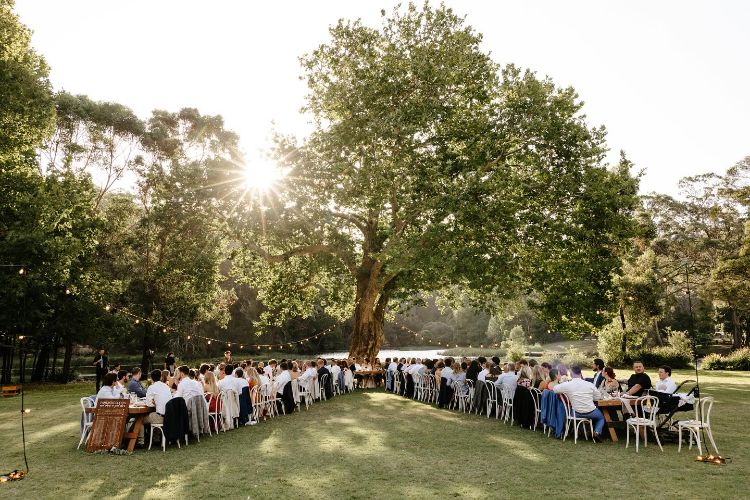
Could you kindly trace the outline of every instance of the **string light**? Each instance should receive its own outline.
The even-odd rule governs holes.
[[[105,307],[105,309],[108,313],[111,309],[111,305],[107,304]]]
[[[26,271],[25,270],[23,267],[21,267],[18,272],[19,275],[24,275]]]

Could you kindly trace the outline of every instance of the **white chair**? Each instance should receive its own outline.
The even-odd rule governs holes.
[[[219,430],[220,414],[220,402],[219,398],[210,393],[206,393],[203,397],[208,397],[207,402],[209,421],[209,435],[212,435],[211,426],[212,421],[218,435]],[[214,404],[214,410],[212,413],[210,409],[213,402]]]
[[[468,401],[466,405],[466,411],[471,412],[473,408],[474,395],[475,391],[474,381],[467,379],[466,384],[468,387]]]
[[[326,389],[327,380],[329,376],[328,374],[324,374],[320,377],[319,382],[319,388],[320,398],[321,400],[325,400],[327,399],[326,394],[325,387]]]
[[[394,375],[394,392],[398,394],[401,392],[401,379],[400,372],[396,371]]]
[[[515,383],[510,385],[503,384],[501,388],[502,406],[501,417],[505,423],[510,422],[512,426],[514,417],[513,406],[513,400],[515,393],[516,386]]]
[[[250,399],[252,410],[252,418],[258,423],[263,416],[263,404],[261,390],[261,385],[256,385],[249,391]]]
[[[535,408],[535,416],[533,430],[537,430],[536,429],[541,418],[541,399],[542,391],[533,387],[529,389],[532,396]]]
[[[461,389],[463,387],[457,381],[453,381],[452,385],[453,391],[452,406],[456,409],[465,413],[467,408],[470,403],[469,398],[468,387],[464,394]]]
[[[566,439],[570,428],[572,426],[574,430],[574,444],[577,444],[578,431],[579,426],[583,425],[583,430],[584,438],[588,439],[586,432],[587,423],[591,431],[592,439],[594,435],[593,421],[591,419],[583,417],[578,417],[572,407],[569,399],[566,394],[560,393],[559,395],[565,406],[566,415],[565,432],[564,431],[563,442]]]
[[[663,450],[657,431],[657,424],[656,416],[658,411],[659,401],[655,396],[643,396],[634,401],[635,405],[635,416],[631,417],[626,420],[627,427],[626,442],[626,449],[629,445],[630,430],[632,427],[636,441],[636,451],[638,453],[640,436],[640,428],[644,427],[644,446],[647,446],[647,432],[650,427],[662,452]]]
[[[500,408],[498,402],[497,388],[492,381],[485,381],[484,384],[488,394],[487,396],[486,405],[487,418],[489,418],[491,414],[493,409],[494,409],[497,418],[499,418],[499,412]]]
[[[224,424],[224,431],[227,426],[231,429],[237,428],[239,421],[239,398],[237,392],[232,389],[228,389],[221,392],[220,395],[221,404],[223,413],[226,413]]]
[[[151,429],[149,434],[150,434],[148,450],[151,450],[153,440],[153,436],[154,430],[159,430],[161,434],[161,444],[163,452],[165,452],[166,446],[166,441],[163,428],[163,424],[152,423],[150,425]],[[179,439],[177,442],[178,448],[180,447]],[[186,440],[187,443],[187,437]]]
[[[710,423],[710,416],[715,398],[709,396],[700,398],[700,403],[695,406],[696,418],[691,420],[677,422],[679,443],[678,448],[678,452],[680,452],[682,443],[682,430],[685,429],[689,432],[689,449],[692,448],[693,439],[694,437],[700,453],[702,455],[701,436],[701,429],[705,432],[717,455],[720,454],[713,438]]]
[[[87,408],[92,408],[95,406],[91,399],[87,397],[82,397],[80,400],[82,410],[83,420],[83,427],[81,431],[81,438],[78,445],[77,449],[80,449],[80,447],[83,443],[87,442],[88,437],[92,427],[94,419],[94,414],[85,412]]]

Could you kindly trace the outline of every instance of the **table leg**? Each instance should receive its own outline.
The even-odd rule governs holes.
[[[134,417],[134,424],[132,429],[130,433],[125,433],[123,437],[128,439],[128,444],[127,448],[128,452],[133,452],[136,444],[139,432],[142,425],[142,420],[144,417],[144,415],[138,415]]]
[[[611,409],[610,407],[604,407],[603,415],[609,431],[612,442],[618,442],[618,438],[616,432],[614,428],[611,424],[613,421],[610,413]]]

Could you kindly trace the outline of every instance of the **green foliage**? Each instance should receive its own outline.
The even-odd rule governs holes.
[[[734,351],[727,356],[722,356],[718,354],[714,353],[708,355],[703,358],[702,367],[707,370],[737,370],[746,371],[750,370],[750,348],[743,348]]]
[[[691,352],[686,353],[671,346],[658,346],[660,347],[643,348],[630,352],[626,355],[624,364],[629,365],[636,360],[641,360],[647,367],[657,367],[661,365],[666,365],[675,368],[688,368],[693,360]]]
[[[608,364],[614,366],[622,365],[625,361],[625,353],[621,351],[622,343],[623,333],[619,319],[614,319],[612,322],[597,331],[597,339],[598,337],[597,349],[600,357]],[[641,346],[645,338],[645,334],[627,330],[627,351],[631,351]]]
[[[0,5],[0,168],[4,170],[8,168],[18,168],[21,163],[29,164],[34,155],[35,150],[51,131],[54,123],[54,110],[51,87],[48,77],[49,70],[45,60],[31,48],[31,31],[21,24],[12,10],[14,3],[8,0],[1,0]]]
[[[535,307],[560,324],[579,326],[602,321],[594,312],[608,305],[613,273],[619,266],[616,248],[631,234],[631,215],[638,187],[625,162],[610,171],[601,164],[604,148],[604,129],[588,127],[576,92],[513,66],[500,68],[480,49],[481,37],[449,8],[409,5],[384,18],[380,30],[343,20],[330,29],[330,40],[301,59],[309,93],[304,107],[313,118],[314,130],[302,143],[279,135],[274,156],[290,173],[272,194],[250,203],[236,222],[246,252],[257,254],[275,266],[294,257],[302,257],[310,270],[309,288],[324,280],[349,291],[337,296],[360,309],[358,316],[369,320],[354,324],[355,332],[391,302],[407,303],[421,292],[459,286],[470,294],[475,307],[537,289]],[[280,312],[314,311],[306,297],[292,294],[286,300],[298,303]],[[233,208],[236,198],[226,201]]]

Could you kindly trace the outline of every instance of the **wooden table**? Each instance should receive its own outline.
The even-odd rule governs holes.
[[[372,370],[364,371],[362,370],[353,372],[355,376],[362,376],[363,380],[362,384],[367,388],[375,388],[374,375],[384,375],[384,370],[380,370]]]
[[[598,400],[593,402],[601,409],[609,431],[612,442],[618,442],[619,440],[614,426],[612,425],[614,421],[612,417],[612,413],[622,409],[623,402],[619,399],[610,399],[606,400]],[[637,400],[637,399],[628,400],[632,406]]]
[[[128,443],[127,449],[130,453],[134,450],[141,427],[143,418],[150,413],[155,411],[155,407],[145,406],[129,406],[128,411],[128,416],[134,418],[134,424],[130,432],[123,433],[123,441],[127,439]],[[96,408],[86,408],[86,413],[91,413],[96,414]]]

